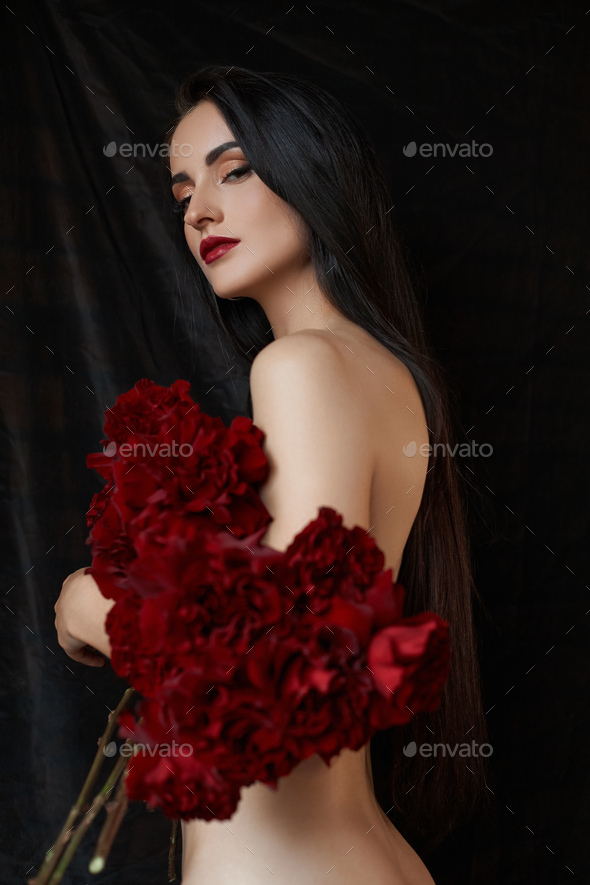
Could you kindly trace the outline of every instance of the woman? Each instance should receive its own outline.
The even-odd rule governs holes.
[[[277,792],[258,782],[245,789],[231,821],[183,821],[183,884],[257,883],[273,873],[284,883],[312,882],[330,872],[340,883],[426,885],[434,880],[403,834],[426,849],[437,844],[471,812],[485,791],[483,759],[449,756],[404,755],[404,746],[433,741],[450,745],[486,740],[472,612],[473,588],[461,478],[450,457],[430,455],[451,440],[448,396],[440,371],[428,352],[405,259],[392,221],[390,199],[372,149],[358,125],[334,98],[298,78],[211,66],[186,79],[177,96],[178,117],[169,131],[171,190],[183,230],[182,245],[200,297],[241,354],[250,361],[250,407],[254,423],[263,430],[270,472],[260,494],[273,519],[262,542],[282,551],[324,504],[336,508],[347,526],[365,525],[385,555],[385,564],[407,589],[406,614],[430,609],[449,621],[453,653],[452,666],[439,709],[376,736],[359,751],[344,750],[327,766],[313,755],[280,780]],[[59,643],[74,659],[98,665],[111,650],[103,621],[112,604],[81,569],[66,580],[56,607]]]

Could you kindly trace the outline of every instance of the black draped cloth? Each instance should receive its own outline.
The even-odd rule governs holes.
[[[442,885],[540,885],[590,881],[588,854],[588,562],[588,427],[590,275],[588,268],[588,15],[577,2],[386,2],[304,4],[87,0],[15,0],[3,8],[2,232],[1,384],[2,681],[0,882],[18,885],[37,872],[84,780],[109,713],[125,689],[109,667],[94,669],[71,661],[56,643],[53,607],[66,575],[90,562],[85,513],[102,480],[85,466],[86,453],[99,450],[105,408],[143,376],[165,385],[186,377],[203,409],[228,421],[247,410],[248,370],[212,325],[177,272],[158,158],[104,153],[109,143],[159,145],[173,112],[174,86],[189,72],[208,62],[301,74],[330,90],[349,106],[369,132],[385,167],[397,216],[423,278],[427,329],[460,397],[463,429],[475,446],[460,468],[484,497],[473,540],[476,582],[492,618],[479,625],[494,782],[491,818],[476,818],[425,861]],[[97,833],[96,821],[63,881],[68,884],[153,885],[165,882],[170,821],[139,803],[131,805],[104,873],[92,877],[86,868]]]

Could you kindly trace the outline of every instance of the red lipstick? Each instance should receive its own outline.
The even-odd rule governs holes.
[[[199,250],[202,258],[207,265],[224,254],[240,242],[240,239],[216,236],[209,236],[202,241]]]

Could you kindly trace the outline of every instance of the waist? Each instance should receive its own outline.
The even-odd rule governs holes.
[[[374,885],[402,885],[406,881],[399,852],[401,836],[380,808],[372,791],[359,789],[357,796],[352,795],[338,806],[326,802],[326,797],[307,796],[307,801],[282,802],[275,792],[266,785],[258,783],[243,789],[238,808],[231,819],[206,821],[198,819],[182,823],[182,885],[241,885],[257,885],[272,874],[278,877],[282,885],[299,885],[306,881],[313,882],[330,872],[341,885],[364,885],[368,879]]]

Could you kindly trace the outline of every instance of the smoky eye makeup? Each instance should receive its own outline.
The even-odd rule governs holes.
[[[181,213],[183,216],[186,212],[191,195],[188,195],[180,200],[173,198],[172,207],[172,211],[175,213]]]
[[[227,181],[231,176],[236,175],[238,179],[244,176],[251,168],[249,163],[245,162],[237,167],[235,167],[222,176],[222,182]]]
[[[237,158],[232,162],[237,162],[240,164],[231,168],[220,176],[220,182],[224,183],[228,181],[237,181],[246,176],[251,169],[250,164],[246,161],[240,162]],[[192,196],[191,192],[180,199],[176,199],[173,194],[173,213],[185,214]]]

